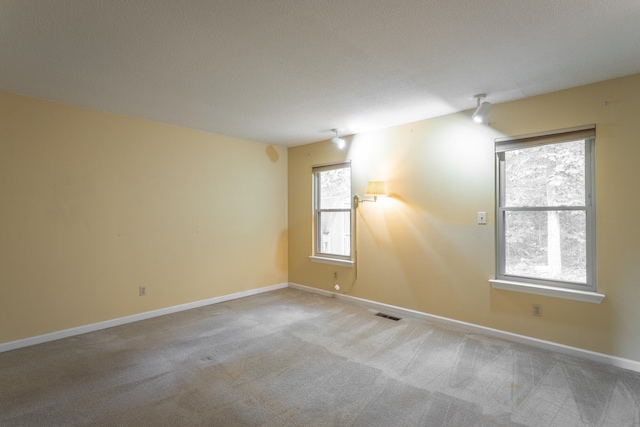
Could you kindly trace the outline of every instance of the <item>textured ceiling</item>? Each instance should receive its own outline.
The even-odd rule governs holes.
[[[261,142],[292,146],[330,138],[330,128],[342,128],[346,134],[423,119],[475,107],[472,94],[487,92],[489,102],[498,103],[640,72],[640,0],[297,0],[119,0],[0,0],[0,89],[81,106],[178,125]]]

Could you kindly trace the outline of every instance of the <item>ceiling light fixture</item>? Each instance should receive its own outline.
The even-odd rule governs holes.
[[[333,132],[335,132],[335,136],[331,139],[331,143],[337,148],[341,150],[345,148],[346,144],[345,140],[339,137],[339,129],[332,129]]]
[[[472,115],[472,119],[477,123],[485,123],[492,106],[492,104],[486,101],[485,102],[481,102],[482,99],[486,98],[486,94],[482,93],[483,94],[477,94],[472,97],[477,100],[477,107],[475,111]]]

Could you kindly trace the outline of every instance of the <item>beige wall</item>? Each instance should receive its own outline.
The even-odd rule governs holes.
[[[640,74],[610,81],[495,106],[490,114],[491,127],[472,124],[467,112],[349,137],[350,146],[341,153],[325,142],[290,148],[277,147],[0,92],[0,343],[161,308],[288,281],[332,291],[334,270],[339,274],[337,282],[351,295],[640,361],[640,309],[640,226],[635,217],[640,205],[635,188],[640,182],[640,126]],[[607,298],[599,305],[491,289],[487,281],[494,273],[494,167],[493,138],[593,123],[597,124],[596,167],[599,289]],[[368,179],[386,179],[391,196],[358,209],[358,279],[352,287],[355,269],[311,263],[311,165],[351,159],[354,191],[362,195]],[[476,225],[476,212],[488,211],[489,226]],[[543,318],[531,317],[531,303],[543,304]],[[147,286],[148,296],[138,297],[139,285]]]
[[[287,281],[287,149],[10,94],[0,91],[0,343],[166,307],[233,293]],[[138,297],[138,286],[147,286],[148,296]]]
[[[338,283],[351,295],[577,347],[640,361],[640,309],[640,223],[637,219],[640,205],[637,188],[640,183],[640,125],[640,74],[628,77],[527,99],[495,105],[490,115],[491,126],[478,126],[470,120],[471,111],[353,136],[345,152],[336,151],[327,141],[289,149],[289,281],[326,290],[333,290],[333,271],[338,272]],[[493,142],[496,137],[552,130],[588,124],[597,125],[596,156],[598,284],[606,298],[600,305],[491,289],[487,279],[494,277],[494,223],[495,219]],[[369,179],[386,179],[390,197],[362,205],[357,212],[359,277],[351,289],[355,269],[309,262],[312,249],[312,208],[311,165],[346,160],[352,160],[354,192],[362,195]],[[477,211],[488,211],[489,225],[476,225]],[[543,318],[533,318],[532,303],[543,304]]]

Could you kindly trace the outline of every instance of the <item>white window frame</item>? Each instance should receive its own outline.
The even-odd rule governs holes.
[[[344,168],[349,168],[351,171],[351,162],[342,162],[330,164],[312,166],[313,186],[313,255],[310,257],[311,261],[344,266],[353,266],[354,245],[353,244],[354,217],[353,212],[353,189],[351,181],[350,183],[350,200],[349,207],[345,208],[320,209],[320,181],[318,178],[320,172]],[[350,255],[346,256],[322,252],[321,244],[322,240],[321,222],[320,217],[322,213],[329,213],[332,212],[349,213],[349,248]]]
[[[579,127],[514,137],[495,139],[496,167],[496,280],[489,280],[495,288],[598,303],[603,299],[604,295],[597,293],[595,195],[595,125]],[[583,210],[586,216],[586,284],[531,277],[524,277],[506,274],[505,257],[505,221],[506,211],[548,211],[550,210]],[[585,206],[555,206],[509,207],[505,206],[505,152],[543,145],[573,141],[585,139]]]

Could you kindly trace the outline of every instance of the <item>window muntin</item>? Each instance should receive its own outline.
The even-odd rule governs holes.
[[[595,214],[593,192],[594,157],[593,152],[595,129],[591,127],[568,131],[542,135],[537,138],[532,136],[496,142],[498,165],[497,228],[497,279],[591,291],[596,291],[595,258]]]
[[[351,170],[349,162],[339,164],[313,167],[313,173],[315,196],[314,194],[315,234],[315,255],[323,257],[350,260],[351,256],[351,221],[352,217]]]

